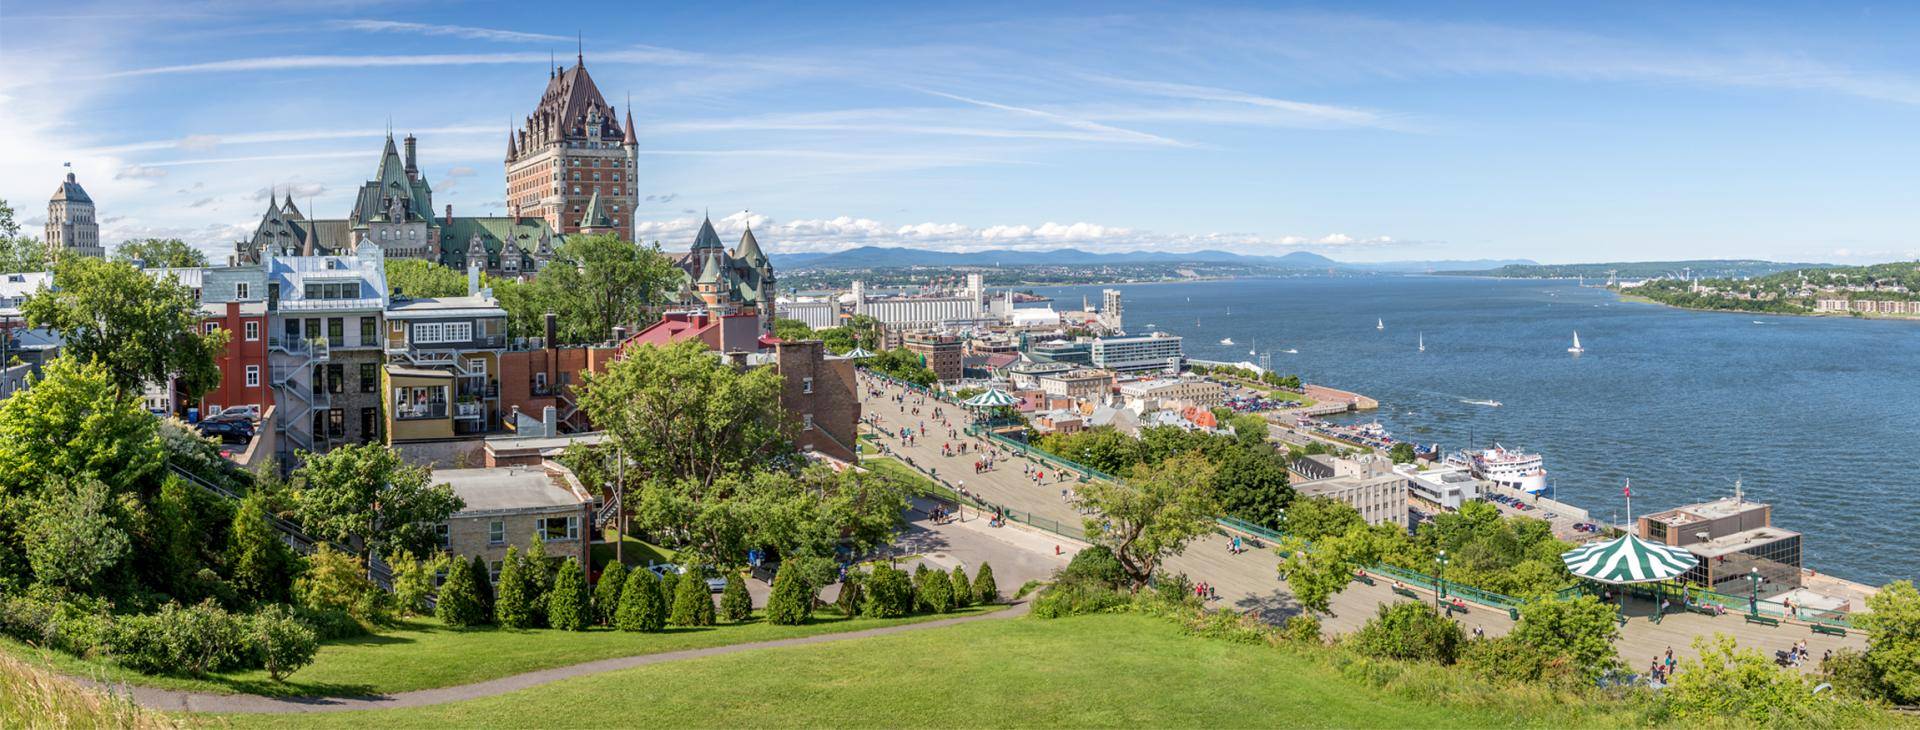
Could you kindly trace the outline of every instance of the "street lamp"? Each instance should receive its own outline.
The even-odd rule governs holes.
[[[1764,579],[1758,572],[1757,566],[1751,568],[1747,577],[1750,579],[1752,590],[1750,601],[1750,614],[1758,616],[1757,599],[1758,586]]]
[[[1437,560],[1438,566],[1437,585],[1435,593],[1435,605],[1437,611],[1440,607],[1441,601],[1445,594],[1444,569],[1448,562],[1448,558],[1444,549],[1438,552]]]

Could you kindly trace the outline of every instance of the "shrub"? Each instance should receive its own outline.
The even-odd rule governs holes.
[[[1427,604],[1416,602],[1401,602],[1379,607],[1377,616],[1361,628],[1351,639],[1355,650],[1364,655],[1384,658],[1452,664],[1456,658],[1463,636],[1459,626],[1443,617]]]
[[[388,595],[367,578],[364,565],[356,556],[334,550],[323,543],[316,552],[306,558],[306,570],[295,586],[296,597],[300,604],[317,610],[345,612],[364,624],[383,623],[390,617]]]
[[[1593,596],[1582,596],[1571,600],[1546,599],[1529,602],[1521,607],[1521,619],[1510,634],[1515,640],[1543,651],[1546,657],[1565,656],[1588,678],[1597,678],[1620,665],[1614,642],[1619,634],[1615,608]]]
[[[996,603],[1001,600],[990,563],[983,562],[973,580],[972,593],[974,601],[980,604],[991,604]]]
[[[320,609],[303,606],[294,606],[294,613],[304,623],[315,630],[318,640],[326,641],[364,637],[371,633],[366,626],[345,611]]]
[[[536,624],[532,605],[536,598],[533,585],[524,573],[525,569],[517,547],[509,547],[499,576],[494,606],[495,621],[504,628],[530,628]]]
[[[665,604],[659,579],[649,570],[635,570],[630,572],[622,593],[615,621],[616,627],[623,631],[637,631],[656,632],[664,628],[666,615]]]
[[[1126,582],[1125,572],[1118,559],[1110,549],[1103,545],[1092,545],[1078,551],[1066,567],[1057,575],[1060,582],[1088,582],[1113,588],[1118,588]]]
[[[662,595],[667,597],[670,602],[677,596],[678,583],[681,576],[672,566],[666,566],[659,575]]]
[[[270,605],[250,617],[248,635],[253,644],[258,665],[267,671],[272,679],[277,682],[311,663],[317,650],[318,640],[315,631],[299,621],[285,605]]]
[[[618,610],[621,595],[627,579],[627,572],[623,564],[615,562],[603,570],[593,592],[593,606],[595,622],[600,625],[612,625]]]
[[[1835,651],[1821,662],[1820,671],[1822,680],[1833,685],[1835,689],[1855,698],[1869,700],[1884,700],[1890,695],[1890,691],[1881,680],[1878,670],[1868,659],[1866,654],[1856,649],[1844,647]]]
[[[1322,626],[1319,618],[1309,615],[1304,614],[1291,617],[1283,625],[1283,634],[1286,639],[1293,642],[1307,644],[1318,644],[1322,642]]]
[[[922,586],[922,601],[930,613],[948,613],[954,609],[953,595],[949,577],[943,571],[929,570]]]
[[[847,617],[852,617],[858,614],[865,599],[865,574],[857,570],[850,569],[845,571],[841,578],[841,587],[834,605],[841,615]]]
[[[1723,634],[1696,637],[1692,642],[1699,658],[1683,660],[1669,685],[1660,695],[1662,709],[1673,719],[1690,726],[1736,720],[1743,724],[1772,727],[1833,726],[1821,716],[1825,698],[1813,695],[1808,680],[1797,671],[1778,667],[1755,650],[1738,648],[1733,638]]]
[[[912,612],[914,605],[914,594],[906,572],[884,565],[876,565],[869,576],[864,578],[865,594],[860,614],[873,618],[891,618],[904,616]]]
[[[962,566],[956,565],[950,576],[950,589],[953,607],[957,609],[968,607],[974,603],[972,586]]]
[[[585,631],[592,623],[590,598],[579,560],[570,557],[564,561],[555,576],[554,584],[548,596],[546,613],[549,625],[555,629],[571,631]]]
[[[427,599],[433,593],[433,577],[442,567],[446,558],[438,553],[427,559],[420,559],[405,551],[397,551],[386,560],[392,575],[393,604],[402,615],[417,615],[427,610]]]
[[[693,565],[678,583],[669,620],[670,624],[684,627],[713,625],[715,621],[714,603],[705,580],[705,571],[701,566]]]
[[[803,625],[811,616],[814,599],[814,589],[795,561],[789,560],[783,562],[777,572],[766,610],[766,618],[769,623],[777,625]]]
[[[472,561],[471,573],[475,581],[476,595],[483,614],[490,619],[493,615],[495,600],[494,579],[489,565],[482,555],[475,555]]]
[[[548,595],[554,585],[558,564],[545,553],[544,540],[537,532],[531,536],[528,548],[521,552],[521,578],[526,589],[532,627],[547,626],[547,615]]]
[[[289,601],[293,579],[298,567],[298,557],[282,539],[268,521],[267,495],[258,491],[249,493],[236,510],[229,528],[229,539],[226,556],[233,582],[241,594],[250,600],[262,603],[276,603]]]
[[[468,561],[457,560],[452,561],[446,578],[441,587],[434,614],[446,625],[460,628],[477,626],[485,623],[491,618],[480,600],[477,580],[484,580],[484,576],[476,579]]]
[[[727,621],[737,623],[750,619],[752,611],[752,599],[738,570],[728,572],[726,587],[723,592],[720,607],[721,616]]]
[[[250,662],[253,657],[247,645],[249,638],[246,622],[209,601],[184,609],[176,603],[168,603],[155,614],[122,617],[115,622],[111,645],[116,661],[130,668],[145,672],[187,672],[195,675],[238,667]]]
[[[1101,612],[1125,605],[1130,601],[1129,597],[1106,585],[1084,582],[1067,582],[1056,584],[1044,590],[1033,604],[1032,615],[1039,618],[1055,618]]]
[[[82,656],[108,646],[113,635],[114,621],[105,600],[74,595],[48,597],[28,596],[0,597],[0,631],[24,641]]]
[[[1489,682],[1503,684],[1543,684],[1566,687],[1576,685],[1580,674],[1579,668],[1574,660],[1564,653],[1509,635],[1496,638],[1472,640],[1463,644],[1459,653],[1459,663],[1468,671]]]

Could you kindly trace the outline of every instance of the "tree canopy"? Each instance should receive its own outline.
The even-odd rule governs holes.
[[[129,263],[139,261],[147,268],[179,268],[204,267],[208,265],[208,259],[202,251],[178,239],[143,238],[126,240],[114,248],[113,260]]]
[[[1151,466],[1139,466],[1125,482],[1094,481],[1077,489],[1079,496],[1094,512],[1084,523],[1089,538],[1112,549],[1135,590],[1144,586],[1163,560],[1182,551],[1188,542],[1212,530],[1216,506],[1208,485],[1217,468],[1199,454],[1184,454]]]
[[[773,327],[774,335],[783,340],[800,340],[811,339],[815,337],[814,330],[804,322],[799,320],[786,318],[780,318],[775,320]]]
[[[0,199],[0,273],[18,273],[44,270],[50,262],[46,245],[37,238],[29,235],[23,236],[15,217],[15,212],[4,199]]]
[[[679,273],[655,245],[645,247],[610,234],[568,236],[556,250],[554,257],[529,283],[512,280],[489,281],[502,307],[509,311],[509,329],[516,337],[544,336],[544,313],[556,313],[557,339],[566,345],[607,341],[616,326],[640,326],[653,320],[657,306],[664,302]]]
[[[22,307],[29,326],[52,328],[63,337],[67,354],[79,360],[101,363],[122,392],[138,393],[146,382],[164,382],[172,375],[191,402],[218,385],[221,376],[217,363],[230,334],[221,329],[209,334],[201,329],[199,308],[191,291],[171,277],[154,277],[127,264],[88,257],[68,257],[57,264],[54,277],[56,288],[31,295]]]
[[[463,273],[430,260],[397,258],[386,261],[385,269],[389,291],[395,294],[415,298],[431,298],[463,296],[467,294],[467,281]]]
[[[349,444],[321,454],[301,452],[304,463],[293,472],[295,509],[309,531],[326,539],[355,543],[363,555],[403,551],[418,556],[428,555],[437,545],[433,528],[465,505],[447,484],[432,485],[428,469],[404,462],[396,450],[380,444]]]
[[[772,368],[737,370],[721,361],[696,340],[664,347],[644,346],[632,348],[603,372],[584,375],[580,403],[591,421],[606,432],[616,451],[635,466],[627,471],[629,479],[653,480],[665,485],[690,480],[703,492],[723,476],[745,474],[770,461],[776,463],[794,451],[788,437],[792,426],[780,404],[781,378]]]

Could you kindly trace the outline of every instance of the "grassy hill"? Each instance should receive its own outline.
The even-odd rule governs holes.
[[[995,620],[851,641],[745,652],[584,677],[488,698],[423,708],[330,714],[223,717],[235,727],[504,727],[525,725],[711,727],[1367,727],[1619,726],[1637,724],[1625,708],[1560,701],[1548,692],[1487,690],[1470,703],[1446,704],[1431,697],[1469,694],[1437,670],[1397,673],[1333,664],[1325,652],[1198,638],[1162,619],[1134,614],[1105,614],[1054,620]]]

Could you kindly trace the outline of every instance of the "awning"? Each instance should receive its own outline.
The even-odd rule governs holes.
[[[1698,558],[1684,549],[1652,543],[1630,534],[1617,539],[1587,545],[1565,552],[1561,557],[1569,571],[1578,577],[1610,584],[1623,584],[1668,580],[1683,574],[1698,563]]]

